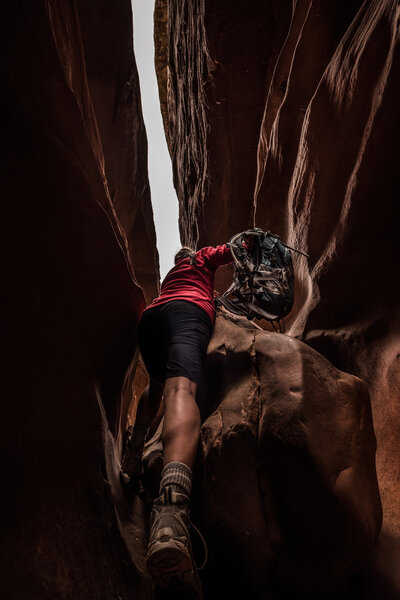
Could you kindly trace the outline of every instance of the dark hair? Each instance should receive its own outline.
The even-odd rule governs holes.
[[[197,264],[196,259],[196,252],[192,249],[188,247],[184,246],[177,252],[174,259],[174,263],[177,264],[178,261],[185,258],[189,258],[192,265],[196,265]]]

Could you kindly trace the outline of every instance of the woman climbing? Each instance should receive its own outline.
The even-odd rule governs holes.
[[[123,476],[126,480],[139,478],[141,470],[141,458],[148,429],[164,397],[164,420],[162,434],[164,467],[162,472],[159,497],[154,501],[151,519],[147,561],[148,570],[156,587],[172,589],[201,589],[193,560],[189,532],[189,500],[192,483],[192,472],[200,436],[200,413],[196,401],[196,393],[215,317],[214,296],[214,277],[217,268],[234,260],[227,244],[215,247],[206,247],[196,252],[184,246],[175,256],[175,264],[163,281],[160,295],[144,312],[139,325],[138,334],[139,347],[150,378],[150,384],[141,396],[131,438],[121,467]]]

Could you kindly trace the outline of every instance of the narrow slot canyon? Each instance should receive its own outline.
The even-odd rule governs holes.
[[[198,248],[227,242],[234,234],[255,226],[272,231],[310,257],[294,255],[296,295],[293,309],[284,321],[284,334],[219,309],[198,394],[203,420],[192,495],[193,520],[207,539],[209,561],[201,575],[204,600],[249,598],[267,600],[395,600],[400,597],[400,485],[399,467],[400,287],[396,276],[399,179],[397,175],[400,91],[399,55],[400,7],[397,0],[282,0],[181,0],[156,0],[154,15],[155,59],[160,106],[179,205],[179,228],[182,244]],[[150,600],[155,597],[145,563],[152,490],[157,486],[160,455],[157,444],[148,462],[148,490],[140,496],[120,483],[120,464],[125,429],[134,421],[138,398],[148,381],[137,347],[137,325],[144,309],[160,292],[160,273],[147,164],[147,140],[133,42],[134,25],[130,0],[35,0],[4,3],[1,25],[2,134],[1,138],[2,224],[2,476],[0,600]],[[215,289],[222,293],[232,281],[231,265],[218,272]]]

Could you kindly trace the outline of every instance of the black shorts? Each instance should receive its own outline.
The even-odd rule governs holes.
[[[151,378],[162,383],[169,377],[184,376],[194,382],[199,383],[208,345],[212,331],[212,326],[209,316],[202,308],[191,302],[183,300],[173,300],[148,309],[143,314],[138,329],[138,343],[146,367]]]

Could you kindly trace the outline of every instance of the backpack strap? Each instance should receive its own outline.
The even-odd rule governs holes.
[[[291,250],[308,258],[310,258],[309,255],[302,251],[296,249],[283,242],[280,238],[280,236],[276,234],[274,234],[268,230],[266,233],[266,235],[268,235],[278,239],[282,245]]]
[[[280,240],[281,244],[287,248],[293,251],[306,257],[306,258],[310,258],[311,257],[307,254],[290,246],[286,244]]]
[[[276,315],[271,314],[257,306],[253,303],[249,303],[249,308],[255,313],[261,317],[262,317],[272,322],[275,321],[279,321],[279,317]]]

